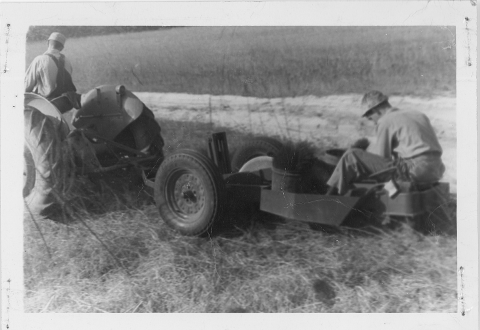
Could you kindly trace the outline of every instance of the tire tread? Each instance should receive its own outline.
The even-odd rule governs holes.
[[[155,180],[155,202],[164,221],[171,227],[181,232],[182,234],[190,236],[199,236],[210,232],[217,221],[221,220],[223,214],[224,196],[225,186],[223,178],[213,162],[207,157],[201,153],[193,150],[181,149],[176,152],[165,159],[157,172]],[[166,204],[166,200],[162,193],[162,187],[166,178],[169,173],[171,164],[179,161],[189,162],[192,164],[208,178],[208,182],[203,183],[210,189],[213,195],[213,212],[209,218],[201,221],[201,225],[190,228],[180,228],[176,223],[176,216],[171,212]]]

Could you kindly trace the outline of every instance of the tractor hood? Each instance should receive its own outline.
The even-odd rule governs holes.
[[[111,85],[104,85],[93,89],[82,96],[81,109],[77,111],[73,118],[72,125],[78,129],[86,129],[92,131],[106,139],[112,140],[128,125],[140,116],[145,105],[133,94],[122,85],[113,86]]]

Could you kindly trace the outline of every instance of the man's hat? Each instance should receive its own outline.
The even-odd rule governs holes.
[[[54,40],[60,43],[64,46],[66,41],[66,37],[62,34],[57,32],[53,32],[48,39],[49,40]]]
[[[361,101],[361,105],[363,113],[362,117],[366,116],[369,112],[371,110],[381,104],[387,101],[388,101],[388,97],[382,93],[378,91],[370,91],[364,95]]]

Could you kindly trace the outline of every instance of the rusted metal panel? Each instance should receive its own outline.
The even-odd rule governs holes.
[[[402,191],[393,198],[389,197],[387,190],[379,189],[376,193],[376,198],[381,205],[379,206],[385,215],[413,217],[427,213],[432,212],[440,207],[446,205],[449,195],[449,184],[444,182],[439,182],[432,185],[425,189],[417,190],[414,185],[409,186],[407,185],[401,187]],[[375,186],[372,184],[356,184],[357,187],[369,188]]]
[[[245,202],[259,205],[261,197],[261,191],[267,186],[255,185],[231,184],[226,184],[227,190],[228,198],[236,202],[240,202],[238,201]]]
[[[341,224],[352,210],[356,208],[357,204],[361,198],[360,197],[316,195],[308,194],[298,194],[282,191],[278,191],[267,189],[263,189],[261,193],[260,210],[290,219],[302,221],[318,223],[328,225],[337,226]]]

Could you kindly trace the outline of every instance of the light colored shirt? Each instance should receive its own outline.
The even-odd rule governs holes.
[[[51,54],[60,60],[60,51],[55,49],[48,49],[45,53],[36,57],[27,69],[25,77],[25,92],[32,92],[47,97],[56,89],[56,82],[58,69],[54,61],[47,54]],[[65,68],[70,75],[72,75],[72,66],[69,60],[65,56]]]
[[[379,119],[376,129],[377,140],[369,149],[370,152],[377,154],[385,158],[389,159],[397,155],[406,159],[411,158],[429,152],[437,152],[442,153],[442,149],[428,117],[419,111],[403,111],[395,108],[390,108],[386,114]]]

